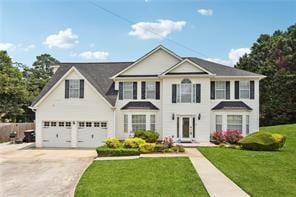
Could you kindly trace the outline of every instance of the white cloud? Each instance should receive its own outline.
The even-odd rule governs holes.
[[[136,36],[141,39],[147,40],[148,39],[162,39],[166,37],[170,34],[175,31],[181,31],[186,24],[186,22],[185,21],[181,21],[163,20],[161,19],[157,21],[159,22],[140,22],[132,25],[132,31],[129,32],[129,35]]]
[[[212,16],[213,14],[213,10],[211,9],[198,9],[197,11],[200,15],[205,16]]]
[[[26,53],[27,52],[37,47],[33,44],[31,44],[29,45],[24,47],[23,49]]]
[[[12,49],[16,48],[15,47],[15,45],[11,43],[0,43],[0,50],[5,50],[6,51]]]
[[[108,52],[100,51],[87,51],[80,53],[79,56],[84,59],[87,60],[106,60],[108,58],[109,54]]]
[[[222,64],[224,65],[233,66],[238,62],[240,57],[241,57],[245,54],[248,54],[252,51],[248,48],[239,48],[237,49],[231,49],[228,54],[228,59],[212,58],[207,58],[207,60]]]
[[[43,43],[43,44],[48,45],[49,48],[55,47],[62,48],[71,48],[76,44],[78,43],[78,36],[72,33],[72,29],[70,28],[66,28],[68,29],[62,30],[60,31],[56,34],[49,35]]]

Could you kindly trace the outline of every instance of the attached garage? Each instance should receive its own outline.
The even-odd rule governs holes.
[[[43,147],[71,147],[71,139],[72,131],[71,122],[66,122],[62,121],[56,122],[58,121],[45,121],[43,122],[42,135],[42,139]]]
[[[42,146],[45,147],[66,147],[64,148],[71,147],[92,148],[97,147],[103,144],[103,142],[107,137],[107,122],[103,122],[97,121],[98,122],[84,121],[43,121],[42,136]],[[73,139],[72,136],[76,136]],[[72,139],[74,140],[72,143]]]

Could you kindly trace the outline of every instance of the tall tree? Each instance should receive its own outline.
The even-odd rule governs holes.
[[[270,125],[286,123],[296,123],[296,23],[287,29],[287,31],[276,31],[271,35],[264,34],[260,36],[251,48],[251,53],[243,56],[235,66],[237,68],[243,69],[262,74],[268,76],[260,82],[260,119],[262,125]]]
[[[15,121],[17,115],[23,114],[23,109],[28,101],[28,93],[26,88],[26,84],[21,71],[16,67],[13,66],[11,58],[8,55],[6,51],[0,51],[0,108],[0,119],[2,120],[6,119],[11,121]]]

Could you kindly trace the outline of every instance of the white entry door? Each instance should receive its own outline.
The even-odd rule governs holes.
[[[103,144],[105,139],[107,138],[107,127],[106,122],[84,122],[80,121],[82,122],[78,122],[77,139],[77,146],[79,147],[90,148],[97,147]]]
[[[43,121],[42,136],[42,146],[45,147],[70,147],[71,145],[71,122],[57,121]]]

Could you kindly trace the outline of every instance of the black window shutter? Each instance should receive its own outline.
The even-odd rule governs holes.
[[[146,83],[147,82],[143,81],[141,83],[141,99],[145,99],[145,98],[146,94],[145,96],[146,90]]]
[[[195,118],[194,116],[192,121],[193,121],[192,125],[193,123],[193,138],[195,138]]]
[[[136,100],[137,98],[137,82],[133,82],[133,99]]]
[[[69,98],[69,80],[65,80],[65,98]]]
[[[176,95],[177,91],[176,93],[177,89],[177,85],[176,84],[172,84],[172,103],[176,103]]]
[[[196,84],[196,103],[200,103],[201,101],[201,85],[200,84]]]
[[[253,85],[255,85],[254,82],[255,81],[250,81],[250,99],[254,99],[255,97],[255,86]]]
[[[122,100],[123,98],[123,82],[119,82],[119,100]]]
[[[211,85],[210,89],[211,95],[211,99],[215,99],[215,81],[211,81]]]
[[[239,99],[239,81],[235,81],[235,99]]]
[[[80,80],[80,98],[84,98],[84,80],[82,80],[84,79]]]
[[[156,99],[159,100],[160,98],[160,83],[158,80],[156,83]]]
[[[230,98],[230,81],[226,81],[226,99],[229,100]]]

